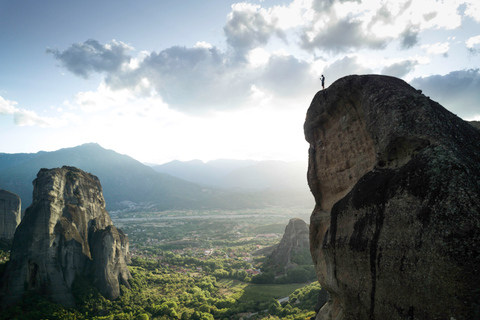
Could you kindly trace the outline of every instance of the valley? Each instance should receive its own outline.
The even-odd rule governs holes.
[[[112,214],[113,223],[129,236],[131,259],[129,267],[132,277],[129,281],[131,289],[121,286],[122,295],[112,302],[99,294],[88,278],[76,279],[73,288],[76,304],[75,308],[66,308],[48,301],[32,293],[1,315],[0,319],[183,319],[264,319],[273,316],[282,319],[305,319],[313,316],[320,289],[315,277],[306,280],[283,283],[272,277],[270,283],[262,283],[261,276],[273,271],[264,270],[268,249],[281,241],[286,225],[292,217],[299,217],[308,222],[309,210],[297,210],[281,208],[228,211],[214,210],[147,212]],[[256,283],[256,276],[262,284]],[[2,256],[8,256],[5,251]]]

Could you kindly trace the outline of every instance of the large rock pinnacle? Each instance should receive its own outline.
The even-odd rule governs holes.
[[[0,238],[11,239],[13,238],[15,231],[21,220],[21,200],[19,196],[11,192],[4,190],[0,190]]]
[[[34,290],[56,302],[69,306],[74,306],[74,299],[70,289],[76,276],[90,277],[104,297],[115,300],[120,294],[119,284],[129,285],[127,281],[131,276],[126,265],[128,257],[128,239],[122,231],[114,227],[106,210],[101,186],[98,178],[73,167],[65,167],[50,170],[46,169],[40,170],[34,182],[33,200],[15,234],[10,261],[4,276],[2,290],[5,295],[2,302],[2,306],[7,306],[18,300],[28,290]]]
[[[289,222],[285,229],[284,234],[280,242],[272,253],[272,258],[275,263],[284,266],[286,270],[291,269],[296,267],[292,262],[291,259],[294,254],[299,254],[305,251],[308,255],[309,243],[309,235],[308,226],[302,219],[298,218],[292,218]]]
[[[480,131],[451,113],[400,79],[383,76],[368,75],[344,77],[315,95],[307,114],[304,128],[306,138],[310,145],[308,177],[309,184],[316,201],[310,224],[310,246],[319,281],[324,289],[329,291],[331,299],[317,314],[317,319],[354,320],[370,319],[480,319]]]

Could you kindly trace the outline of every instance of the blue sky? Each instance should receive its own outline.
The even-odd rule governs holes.
[[[306,111],[320,84],[318,77],[324,73],[327,86],[340,77],[351,74],[386,74],[402,78],[451,111],[467,120],[480,119],[480,2],[476,0],[400,0],[331,0],[252,1],[240,2],[222,0],[202,1],[26,1],[0,0],[0,152],[10,153],[48,151],[93,142],[145,162],[162,163],[173,160],[232,158],[266,160],[306,160],[308,146],[304,140],[302,126]]]

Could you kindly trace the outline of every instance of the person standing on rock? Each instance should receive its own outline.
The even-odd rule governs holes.
[[[323,74],[322,74],[320,78],[322,86],[322,89],[324,89],[325,78]]]

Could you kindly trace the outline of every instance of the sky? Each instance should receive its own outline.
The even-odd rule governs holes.
[[[309,149],[302,132],[305,114],[315,93],[321,89],[320,75],[325,75],[326,88],[337,79],[352,74],[381,74],[399,77],[465,120],[480,120],[480,0],[262,0],[242,2],[223,0],[137,0],[68,1],[58,0],[0,0],[0,153],[30,153],[56,150],[93,142],[143,162],[159,164],[175,160],[251,159],[258,160],[306,161]]]

